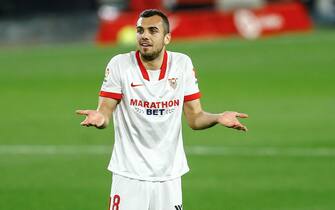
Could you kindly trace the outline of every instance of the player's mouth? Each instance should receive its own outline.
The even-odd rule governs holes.
[[[140,46],[143,48],[147,48],[152,47],[152,45],[148,43],[144,42],[143,42],[139,44],[141,45]]]

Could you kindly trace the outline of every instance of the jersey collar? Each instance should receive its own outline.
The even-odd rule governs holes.
[[[142,75],[144,79],[150,81],[148,73],[142,62],[140,58],[140,52],[138,51],[136,51],[136,59],[139,67],[141,71]],[[166,51],[164,51],[163,63],[162,64],[160,70],[159,80],[163,79],[164,78],[166,73],[167,63],[168,56]]]

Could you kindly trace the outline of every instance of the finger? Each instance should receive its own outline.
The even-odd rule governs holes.
[[[238,130],[247,131],[248,131],[247,127],[243,125],[241,126],[240,126]]]
[[[81,123],[82,126],[89,127],[94,126],[94,124],[90,123]]]
[[[238,130],[248,131],[247,130],[249,129],[245,128],[247,127],[239,123],[236,124],[231,127]]]
[[[92,125],[92,122],[89,121],[87,117],[85,120],[80,123],[81,125],[86,126],[88,125]]]
[[[80,115],[88,115],[89,114],[89,110],[76,110],[76,113]]]
[[[89,123],[86,121],[84,121],[80,123],[80,125],[85,126],[87,126]]]
[[[248,114],[242,113],[238,113],[237,112],[236,117],[243,118],[248,118]]]
[[[241,125],[237,123],[235,123],[229,126],[227,126],[227,127],[235,129],[239,129],[237,128],[241,127]]]

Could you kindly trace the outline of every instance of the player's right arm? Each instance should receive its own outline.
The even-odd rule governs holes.
[[[99,96],[100,94],[97,110],[77,110],[76,113],[80,115],[84,115],[86,116],[85,120],[81,122],[81,126],[88,126],[86,127],[94,126],[101,129],[105,128],[109,125],[111,118],[112,114],[122,97],[121,82],[121,78],[119,68],[119,62],[120,56],[114,56],[108,64],[105,72],[105,76],[100,92]]]
[[[76,110],[76,113],[80,115],[84,115],[86,116],[85,120],[80,123],[83,127],[84,126],[88,127],[93,126],[100,129],[106,128],[109,124],[111,119],[112,114],[116,107],[119,101],[115,99],[111,98],[103,97],[99,97],[99,101],[97,110]]]

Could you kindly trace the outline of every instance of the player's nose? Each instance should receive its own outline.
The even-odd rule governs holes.
[[[143,30],[145,31],[141,34],[141,38],[144,39],[148,39],[149,37],[149,32],[147,30]]]

